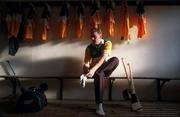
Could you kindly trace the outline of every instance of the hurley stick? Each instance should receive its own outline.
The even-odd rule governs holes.
[[[134,80],[133,79],[132,70],[130,66],[130,63],[127,64],[127,65],[129,69],[129,71],[130,77],[129,75],[130,83],[130,89],[131,87],[132,92],[135,92]]]
[[[128,82],[129,89],[133,92],[135,92],[135,88],[134,83],[132,72],[130,65],[130,63],[127,64],[128,69],[128,73],[127,70],[127,69],[123,58],[121,58],[123,65],[124,70],[127,78]],[[128,74],[129,71],[129,76]]]
[[[127,72],[127,69],[125,65],[124,60],[122,57],[121,59],[125,73],[126,77],[128,81],[129,87],[131,83],[131,80]]]
[[[127,63],[128,70],[129,72],[129,76],[127,72],[127,71],[123,58],[121,58],[123,65],[126,76],[128,81],[128,84],[130,91],[129,93],[131,94],[130,100],[131,98],[131,107],[132,111],[136,111],[139,112],[143,110],[138,98],[136,94],[135,89],[133,77],[132,71],[131,67],[129,63]],[[125,94],[123,95],[125,99],[127,98],[128,99],[130,98],[125,95],[127,95],[126,92],[122,94]]]

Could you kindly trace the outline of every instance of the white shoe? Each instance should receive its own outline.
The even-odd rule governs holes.
[[[105,116],[105,112],[103,110],[97,109],[96,112],[97,115],[101,116]]]
[[[105,113],[103,109],[103,105],[104,104],[100,103],[98,104],[97,105],[96,114],[100,116],[105,116]]]

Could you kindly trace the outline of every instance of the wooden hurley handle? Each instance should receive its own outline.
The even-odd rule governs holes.
[[[125,74],[127,78],[128,82],[130,82],[130,79],[128,75],[127,70],[125,65],[124,60],[122,57],[121,59],[125,73]]]
[[[130,86],[132,90],[135,90],[133,77],[132,72],[132,70],[130,66],[130,63],[127,64],[127,65],[129,69],[130,78],[129,76],[130,82]]]

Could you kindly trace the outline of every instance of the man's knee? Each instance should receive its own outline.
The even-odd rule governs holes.
[[[111,60],[113,62],[117,65],[119,64],[119,59],[116,57],[112,57]]]
[[[102,72],[96,71],[93,77],[95,78],[93,79],[98,79],[104,77],[104,73]]]

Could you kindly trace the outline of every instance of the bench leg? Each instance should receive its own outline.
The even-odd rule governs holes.
[[[63,79],[58,80],[60,81],[59,85],[60,83],[59,89],[58,98],[59,100],[63,100]]]
[[[115,80],[116,79],[109,79],[109,91],[108,100],[111,101],[112,101],[112,92],[113,84]]]

